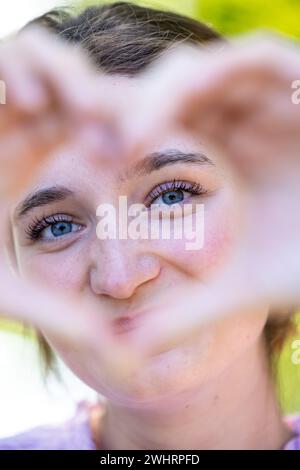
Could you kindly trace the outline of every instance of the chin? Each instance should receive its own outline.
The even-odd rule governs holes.
[[[197,341],[197,352],[193,346],[174,349],[155,356],[146,366],[127,381],[119,385],[102,383],[96,390],[110,401],[119,406],[125,406],[133,408],[140,408],[149,409],[160,408],[167,412],[171,411],[172,407],[184,404],[190,395],[194,393],[196,389],[200,387],[205,375],[206,377],[210,366],[204,360],[209,351],[205,351],[201,342]],[[199,356],[199,349],[201,349],[201,353]]]

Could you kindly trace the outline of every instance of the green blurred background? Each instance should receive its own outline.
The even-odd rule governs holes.
[[[191,16],[208,23],[222,33],[228,36],[232,36],[259,28],[266,29],[280,33],[293,39],[300,40],[300,0],[252,0],[248,1],[240,0],[151,0],[147,1],[137,1],[133,3],[176,11]],[[292,363],[291,356],[293,351],[291,346],[294,339],[300,339],[300,323],[298,314],[295,318],[298,330],[293,338],[287,338],[285,346],[280,355],[274,358],[277,368],[277,374],[278,390],[283,408],[286,413],[300,411],[300,366]],[[18,334],[22,332],[21,328],[14,324],[0,321],[0,328]],[[101,2],[94,0],[78,1],[79,6],[94,5]]]
[[[266,28],[294,38],[300,39],[300,0],[192,0],[159,0],[137,1],[133,0],[132,3],[172,10],[188,15],[206,22],[212,25],[222,33],[228,35],[233,35],[249,31],[258,28]],[[79,1],[80,4],[85,6],[94,4],[98,1],[88,0]],[[100,3],[109,3],[108,1],[104,2],[97,2]]]

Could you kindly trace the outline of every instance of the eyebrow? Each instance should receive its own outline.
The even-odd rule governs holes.
[[[130,174],[132,173],[141,176],[159,170],[164,167],[176,164],[183,163],[187,164],[208,165],[214,165],[213,161],[209,157],[202,153],[196,152],[185,152],[178,150],[171,149],[165,151],[152,153],[140,161],[130,170]]]
[[[75,194],[71,190],[65,187],[61,186],[55,186],[39,190],[33,193],[28,195],[17,207],[15,212],[16,216],[20,218],[33,209],[38,207],[47,205],[47,204],[66,199],[69,196]]]

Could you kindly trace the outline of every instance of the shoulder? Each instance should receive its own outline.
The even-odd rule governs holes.
[[[72,418],[65,422],[59,425],[50,425],[40,426],[8,438],[0,439],[0,450],[96,450],[96,445],[94,438],[96,417],[100,416],[103,405],[99,403],[95,404],[83,401],[78,404],[76,412]]]
[[[293,432],[293,437],[288,441],[284,447],[284,450],[300,450],[300,414],[293,414],[295,415],[290,415],[286,416],[284,420],[287,425]]]

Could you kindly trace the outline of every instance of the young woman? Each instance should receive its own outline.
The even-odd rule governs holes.
[[[299,449],[298,419],[288,425],[281,412],[276,395],[270,355],[271,348],[290,332],[292,305],[299,303],[299,156],[300,114],[292,99],[291,82],[300,78],[300,52],[292,45],[256,38],[228,46],[215,31],[198,22],[178,15],[122,3],[86,9],[79,16],[53,11],[34,21],[17,36],[0,46],[0,74],[7,86],[7,105],[0,108],[1,170],[1,235],[12,273],[8,271],[2,252],[0,303],[4,315],[30,323],[38,329],[45,356],[51,362],[49,345],[80,378],[103,396],[98,406],[84,405],[71,421],[59,427],[42,427],[0,441],[0,449]],[[192,220],[193,228],[198,209],[204,207],[204,240],[201,248],[187,250],[188,236],[163,238],[99,237],[98,225],[101,203],[119,208],[120,197],[125,197],[128,205],[143,204],[147,212],[158,210],[162,219],[172,212],[172,220]]]

